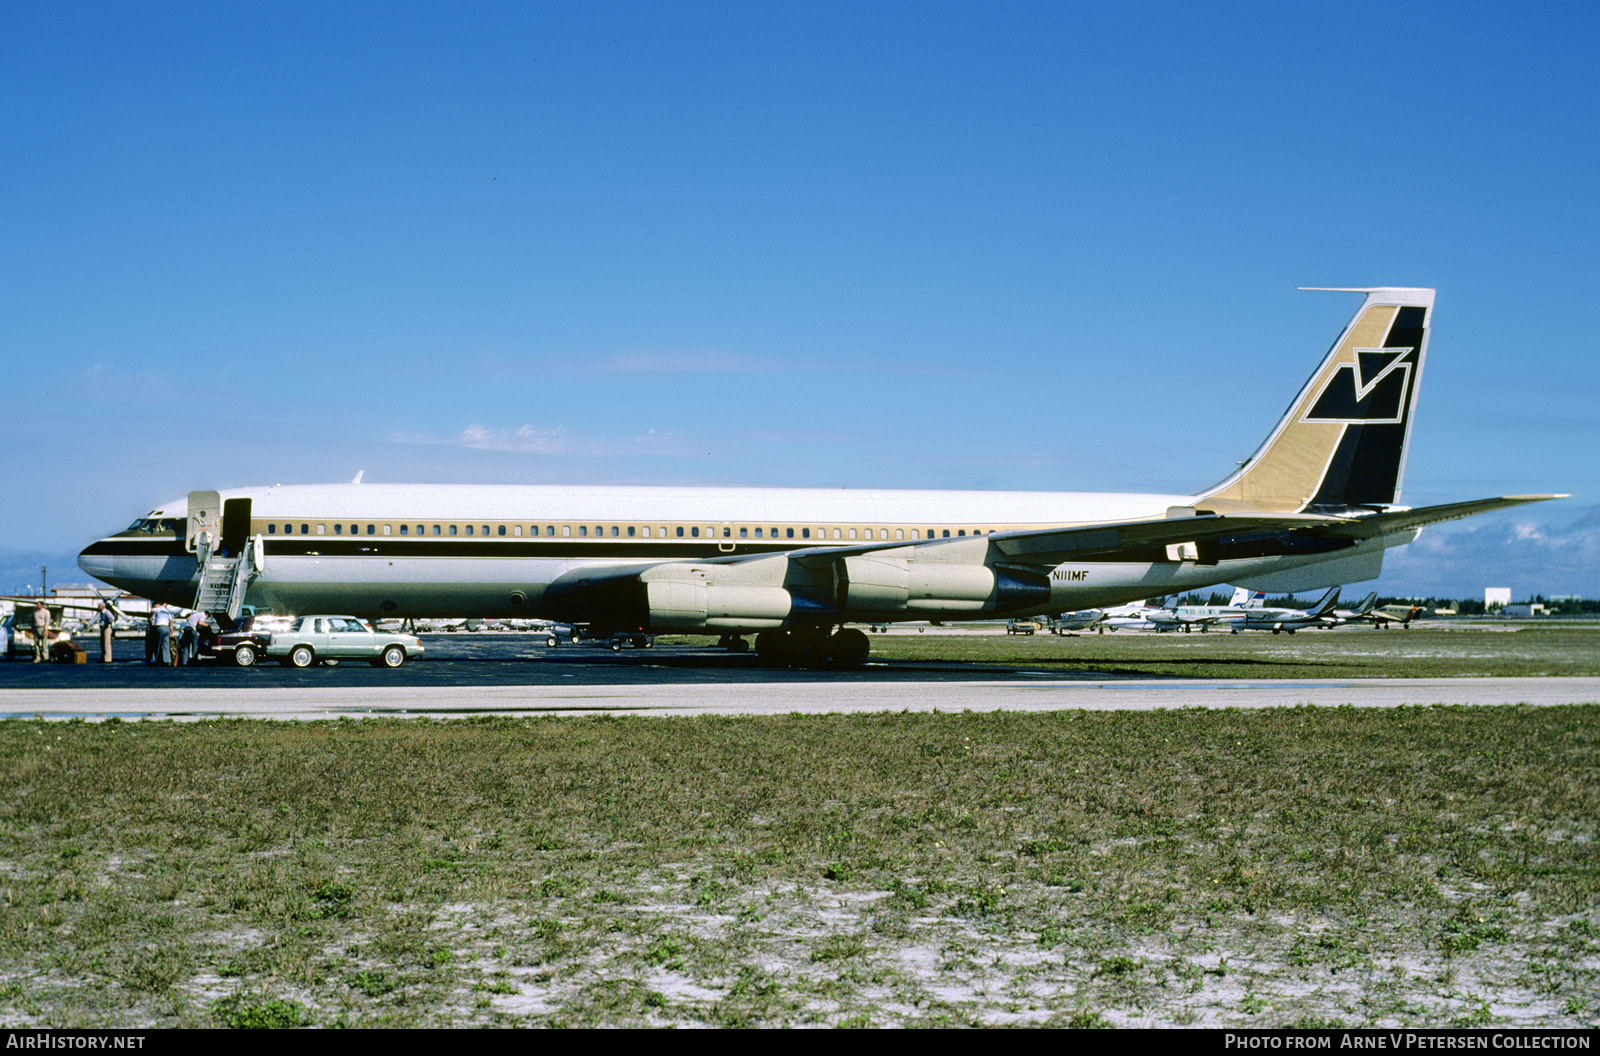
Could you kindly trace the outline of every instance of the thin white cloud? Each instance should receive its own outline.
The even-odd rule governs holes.
[[[80,372],[83,395],[96,400],[113,400],[119,403],[152,404],[193,398],[195,394],[179,391],[164,374],[153,371],[131,371],[97,360]]]
[[[717,375],[721,376],[814,374],[908,376],[963,376],[983,372],[983,365],[975,361],[971,368],[908,362],[885,362],[866,356],[832,359],[813,357],[784,358],[743,354],[714,348],[646,347],[622,348],[609,353],[589,355],[575,353],[540,354],[514,360],[501,351],[487,357],[482,369],[509,376],[529,374],[577,376],[660,375]]]
[[[618,351],[594,364],[595,372],[611,374],[756,374],[788,372],[810,369],[803,365],[708,349],[638,348]]]
[[[1537,594],[1600,596],[1600,505],[1583,511],[1577,519],[1566,525],[1541,524],[1525,519],[1464,525],[1458,528],[1425,530],[1417,541],[1386,554],[1383,578],[1384,589],[1411,594],[1480,599],[1486,586],[1508,586],[1519,601]]]
[[[403,445],[448,446],[487,451],[507,452],[547,456],[592,457],[683,455],[690,450],[683,439],[673,432],[651,430],[627,440],[602,437],[582,437],[563,426],[547,428],[526,424],[513,428],[494,428],[473,422],[453,436],[444,437],[420,433],[394,433],[391,438],[395,443]]]

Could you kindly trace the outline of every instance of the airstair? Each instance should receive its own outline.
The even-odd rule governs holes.
[[[261,537],[253,537],[240,555],[227,556],[214,552],[211,547],[209,534],[202,534],[198,540],[197,555],[200,571],[200,579],[193,608],[208,613],[226,613],[230,620],[236,620],[242,608],[249,582],[260,574]]]

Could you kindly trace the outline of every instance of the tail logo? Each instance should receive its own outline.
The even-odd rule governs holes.
[[[1356,424],[1398,424],[1402,422],[1411,383],[1414,348],[1356,348],[1354,364],[1342,364],[1329,379],[1302,420],[1306,422],[1332,422]]]

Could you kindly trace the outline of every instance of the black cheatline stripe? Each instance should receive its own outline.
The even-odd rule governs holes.
[[[267,560],[277,557],[382,558],[461,558],[593,560],[602,558],[692,561],[731,557],[751,557],[790,552],[804,547],[780,544],[756,545],[740,543],[731,551],[723,551],[700,541],[695,545],[666,542],[647,544],[636,541],[595,541],[579,545],[570,540],[552,540],[548,542],[483,540],[475,542],[460,540],[409,540],[392,537],[360,538],[302,537],[268,539],[264,542]],[[83,555],[108,557],[135,556],[192,557],[181,545],[170,541],[104,539],[84,549]],[[1166,561],[1164,547],[1145,547],[1076,558],[1073,563],[1145,563]],[[820,545],[811,541],[805,548]]]

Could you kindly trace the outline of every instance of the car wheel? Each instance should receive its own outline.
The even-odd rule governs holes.
[[[384,666],[391,669],[398,668],[404,663],[406,654],[404,649],[398,645],[391,645],[384,650],[381,658]]]
[[[295,647],[290,653],[288,659],[290,665],[297,668],[306,668],[312,665],[315,658],[313,650],[308,646],[303,645]]]
[[[325,659],[321,661],[321,665],[328,667],[338,667],[341,661],[337,659]]]
[[[234,649],[233,660],[235,665],[241,667],[249,667],[254,665],[257,659],[256,649],[251,645],[243,644]]]
[[[613,640],[611,643],[611,649],[615,652],[620,652],[623,647],[621,640]]]
[[[553,636],[548,636],[545,640],[546,648],[556,648],[558,644],[557,638]]]

